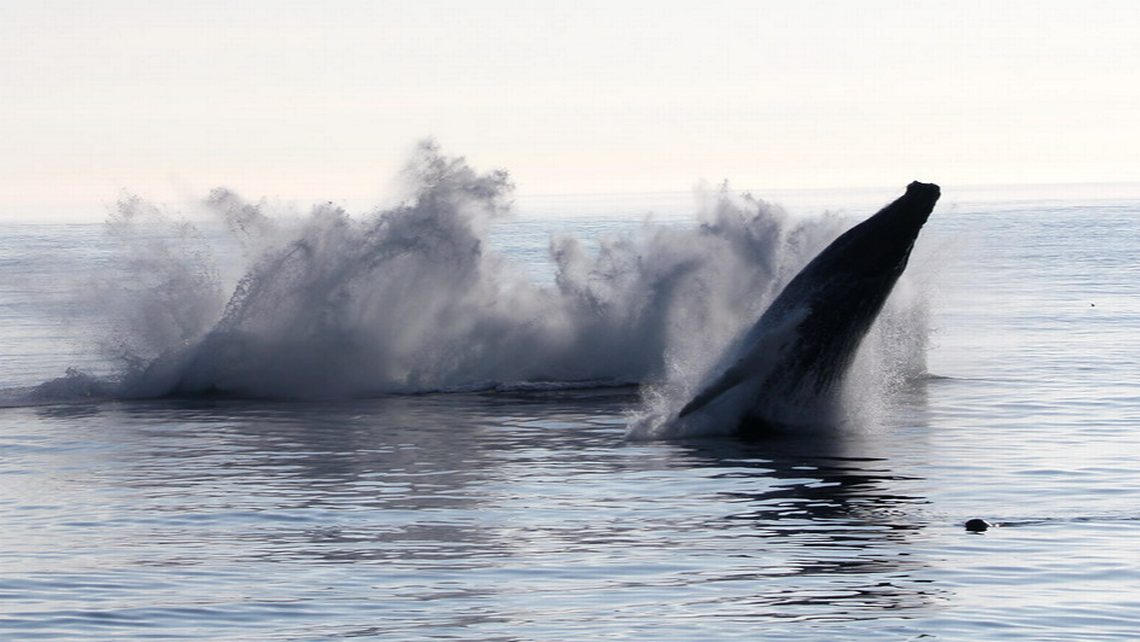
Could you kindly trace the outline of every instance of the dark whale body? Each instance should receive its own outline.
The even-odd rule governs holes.
[[[901,197],[841,235],[810,262],[787,285],[744,338],[739,351],[740,356],[680,410],[679,419],[724,402],[737,410],[740,434],[746,436],[779,419],[766,415],[767,401],[775,399],[811,402],[833,391],[842,380],[864,336],[874,322],[906,266],[915,241],[941,194],[938,185],[912,182]]]

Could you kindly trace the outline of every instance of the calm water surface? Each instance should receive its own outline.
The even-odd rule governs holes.
[[[640,402],[632,389],[407,396],[349,402],[151,401],[23,405],[0,410],[0,636],[13,640],[588,640],[1127,640],[1140,638],[1140,384],[1135,332],[1140,325],[1140,275],[1133,250],[1140,237],[1140,202],[958,202],[951,197],[924,233],[924,257],[911,267],[942,273],[932,305],[936,329],[928,379],[892,397],[879,424],[837,433],[799,434],[751,444],[729,441],[633,443],[624,438],[628,412]],[[38,275],[5,280],[4,312],[10,320],[8,386],[28,385],[37,368],[51,376],[64,357],[18,293]],[[961,524],[976,516],[1002,525],[983,534],[969,534]],[[36,307],[64,304],[39,298]]]

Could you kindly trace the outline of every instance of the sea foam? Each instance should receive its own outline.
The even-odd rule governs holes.
[[[174,212],[136,196],[123,196],[105,226],[118,257],[105,275],[96,275],[91,308],[111,330],[98,344],[116,365],[116,374],[96,385],[80,371],[40,387],[41,395],[78,388],[124,398],[211,395],[289,399],[353,398],[383,394],[503,388],[531,389],[643,384],[647,403],[634,422],[643,436],[656,434],[645,419],[689,396],[719,355],[749,327],[790,278],[850,223],[833,213],[799,218],[770,203],[723,188],[703,191],[692,225],[643,222],[630,231],[589,240],[567,233],[551,238],[549,252],[554,282],[543,282],[488,242],[491,225],[510,225],[512,184],[506,171],[477,172],[464,159],[445,156],[433,142],[418,147],[401,178],[407,194],[399,205],[355,214],[328,202],[303,213],[264,201],[252,202],[219,188],[201,203],[209,222],[190,223]],[[928,332],[923,291],[904,279],[868,338],[849,377],[851,408],[866,404],[867,392],[922,370]]]

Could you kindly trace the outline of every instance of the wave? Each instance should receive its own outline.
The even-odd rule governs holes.
[[[401,178],[406,197],[400,204],[355,215],[329,202],[301,214],[217,188],[203,203],[213,227],[190,222],[136,196],[123,197],[105,224],[118,256],[108,273],[99,277],[90,311],[112,329],[98,344],[116,365],[113,377],[94,377],[76,370],[33,391],[41,398],[96,395],[117,398],[214,395],[282,399],[329,399],[452,390],[645,384],[648,398],[689,393],[717,357],[756,318],[790,278],[845,227],[833,213],[809,219],[794,218],[778,206],[723,188],[708,192],[692,226],[645,222],[634,231],[589,240],[565,233],[549,240],[554,283],[537,282],[522,265],[489,244],[489,229],[511,216],[512,183],[506,171],[478,172],[463,159],[444,155],[433,141],[418,146]],[[877,386],[903,373],[924,371],[926,303],[904,279],[862,351],[851,380],[875,379]]]

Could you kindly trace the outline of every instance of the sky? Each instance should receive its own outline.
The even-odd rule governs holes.
[[[1140,12],[1130,0],[1070,2],[763,1],[575,2],[312,0],[39,1],[6,4],[0,24],[0,221],[65,215],[98,219],[124,191],[160,202],[201,198],[220,185],[251,199],[343,201],[384,197],[418,141],[433,137],[448,155],[463,156],[479,170],[508,169],[520,195],[599,194],[689,190],[700,182],[722,182],[763,193],[765,189],[901,186],[914,179],[961,185],[1140,181]]]

